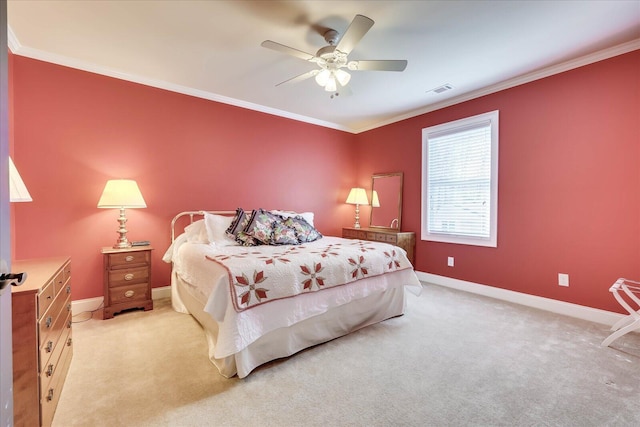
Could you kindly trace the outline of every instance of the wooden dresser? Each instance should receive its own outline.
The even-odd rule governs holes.
[[[388,229],[366,228],[359,228],[347,227],[342,229],[342,237],[345,238],[375,241],[390,243],[403,249],[407,252],[407,256],[410,262],[415,265],[415,232],[402,232]]]
[[[144,308],[145,311],[153,309],[153,304],[151,292],[151,252],[153,248],[149,246],[141,246],[124,249],[116,249],[108,247],[102,249],[104,260],[104,300],[103,319],[110,319],[117,313],[123,310],[135,308]]]
[[[27,279],[22,285],[12,288],[13,362],[14,388],[14,426],[47,426],[51,425],[56,408],[72,358],[71,268],[69,257],[53,258],[15,261],[12,267],[14,271],[27,272]]]

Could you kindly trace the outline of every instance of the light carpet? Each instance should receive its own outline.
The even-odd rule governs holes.
[[[208,360],[204,332],[192,317],[172,311],[169,300],[156,301],[154,310],[125,312],[109,320],[91,320],[73,325],[74,356],[54,420],[53,426],[578,426],[640,426],[640,334],[627,334],[613,343],[612,348],[599,347],[609,332],[605,326],[434,285],[424,285],[421,297],[408,295],[407,313],[259,368],[244,379],[222,377]]]

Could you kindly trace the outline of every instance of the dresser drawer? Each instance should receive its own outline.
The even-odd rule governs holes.
[[[73,352],[72,343],[69,339],[65,341],[69,344],[63,346],[60,356],[57,360],[52,374],[49,378],[46,372],[41,373],[40,377],[41,385],[40,407],[41,415],[41,421],[43,426],[50,426],[52,422],[56,407],[61,394],[65,378],[68,372],[72,357]]]
[[[55,338],[55,328],[59,326],[58,321],[58,316],[66,317],[66,313],[71,312],[71,306],[70,295],[65,292],[61,292],[54,300],[49,309],[39,321],[38,324],[40,341],[41,345],[49,340],[49,336],[52,332]]]
[[[149,263],[149,254],[148,250],[143,252],[130,252],[109,254],[109,265],[111,269],[115,269],[128,268],[133,266],[146,265]]]
[[[38,295],[38,307],[37,318],[41,318],[51,305],[53,302],[56,293],[55,288],[54,281],[49,281],[45,287],[43,287],[41,291]]]
[[[144,301],[150,298],[147,294],[148,288],[148,283],[142,283],[140,284],[133,284],[129,286],[125,286],[114,288],[109,288],[109,294],[110,304],[116,304],[128,302]]]
[[[51,361],[58,358],[64,344],[64,337],[71,329],[72,322],[71,315],[71,311],[64,310],[58,317],[53,326],[46,336],[41,339],[40,346],[40,367],[39,365],[40,372],[43,372]]]
[[[149,269],[146,267],[140,267],[138,268],[132,268],[124,270],[117,270],[109,271],[109,287],[118,287],[132,284],[141,283],[146,283],[149,279]]]

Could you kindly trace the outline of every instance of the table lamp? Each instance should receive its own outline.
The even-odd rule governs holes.
[[[346,201],[347,204],[355,204],[355,221],[354,228],[360,228],[359,217],[359,205],[367,205],[369,204],[365,189],[361,188],[351,188],[350,192]]]
[[[117,249],[129,248],[132,246],[126,237],[127,231],[125,225],[127,221],[125,214],[125,208],[147,208],[146,204],[137,184],[134,180],[119,179],[107,181],[101,197],[97,206],[99,208],[116,208],[120,209],[120,215],[118,219],[120,226],[118,231],[119,237],[116,243],[113,247]]]
[[[31,202],[32,198],[25,185],[15,165],[9,156],[9,160],[10,196],[10,202]]]

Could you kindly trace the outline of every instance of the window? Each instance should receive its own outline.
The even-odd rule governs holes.
[[[498,110],[423,129],[422,134],[422,215],[421,236],[422,240],[495,247],[497,246],[498,115]]]

